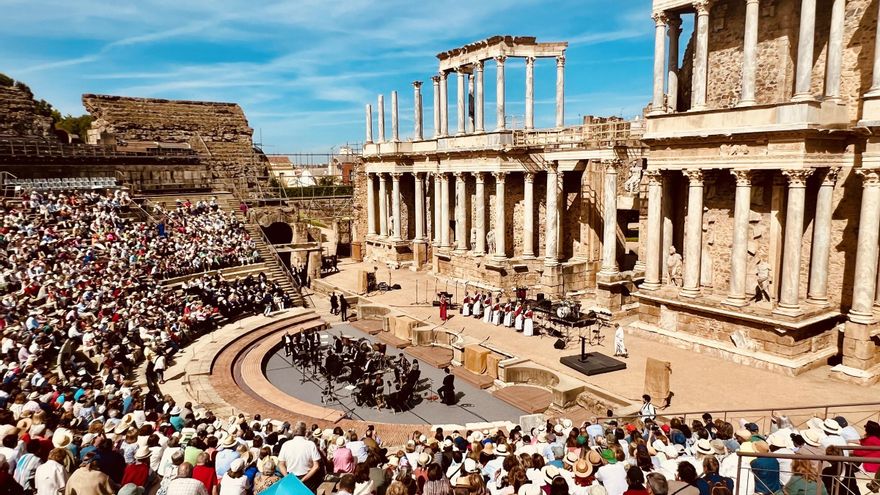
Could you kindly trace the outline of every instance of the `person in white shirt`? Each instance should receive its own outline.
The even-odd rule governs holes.
[[[62,449],[55,448],[50,452],[47,462],[39,466],[35,471],[34,484],[36,491],[36,495],[57,495],[63,490],[66,485],[68,475],[62,463],[65,458],[65,454]]]
[[[278,455],[278,469],[283,477],[290,473],[296,475],[302,482],[314,490],[321,480],[313,479],[319,470],[321,457],[315,444],[305,438],[306,432],[306,425],[302,422],[297,422],[293,430],[294,437],[283,444]]]
[[[615,448],[615,457],[617,462],[600,467],[596,472],[596,479],[602,483],[606,490],[608,495],[622,495],[628,488],[625,458],[624,454],[619,448]]]
[[[643,404],[640,409],[640,415],[643,421],[649,419],[654,420],[656,416],[656,411],[655,407],[651,403],[651,397],[647,394],[642,395],[643,400]]]

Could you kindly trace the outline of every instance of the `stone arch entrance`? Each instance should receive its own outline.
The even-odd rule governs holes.
[[[289,224],[284,222],[272,222],[268,227],[261,226],[261,227],[271,244],[290,244],[293,240],[293,230]]]

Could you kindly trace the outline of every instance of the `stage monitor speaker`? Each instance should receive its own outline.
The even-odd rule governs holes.
[[[565,349],[566,345],[565,341],[559,337],[554,344],[554,348],[560,350]]]

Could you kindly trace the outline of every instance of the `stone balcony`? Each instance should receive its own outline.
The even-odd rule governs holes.
[[[644,141],[696,138],[721,135],[751,134],[771,132],[780,132],[803,131],[818,129],[846,128],[849,124],[846,105],[828,101],[805,101],[766,105],[697,111],[649,116],[647,120],[647,129],[643,137]]]

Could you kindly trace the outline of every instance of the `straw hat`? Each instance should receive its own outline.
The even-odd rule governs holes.
[[[553,482],[553,479],[560,475],[560,470],[555,466],[549,464],[544,466],[541,470],[543,477],[545,483],[549,485]]]
[[[696,444],[696,452],[699,454],[708,455],[712,455],[716,452],[708,439],[699,439]]]
[[[575,477],[582,478],[588,478],[592,474],[593,470],[593,466],[587,460],[583,459],[579,459],[573,466],[573,472]]]
[[[138,448],[134,456],[138,460],[143,460],[148,459],[151,455],[150,449],[145,445]]]
[[[564,462],[570,465],[573,465],[577,463],[579,459],[579,457],[577,453],[573,451],[570,451],[565,455]]]
[[[422,452],[419,456],[417,462],[419,467],[425,467],[430,463],[431,459],[431,455],[426,452]]]
[[[506,456],[509,454],[507,445],[503,443],[499,444],[495,448],[495,455],[500,456]]]
[[[73,440],[73,435],[71,431],[65,428],[58,428],[54,433],[52,437],[52,442],[54,447],[59,448],[63,448],[70,444]]]
[[[233,435],[227,435],[220,444],[219,447],[222,448],[233,448],[237,444],[236,437]]]
[[[821,433],[817,430],[813,429],[807,429],[809,430],[802,431],[801,435],[804,440],[806,444],[815,447],[820,447],[822,437]]]
[[[588,453],[587,458],[588,462],[593,466],[600,465],[604,464],[604,460],[602,458],[601,454],[595,450],[590,449]]]
[[[822,424],[822,429],[826,434],[831,435],[836,435],[840,433],[841,427],[839,423],[833,419],[826,419]]]
[[[480,469],[475,460],[471,458],[466,458],[463,465],[465,472],[471,474],[480,472]]]

